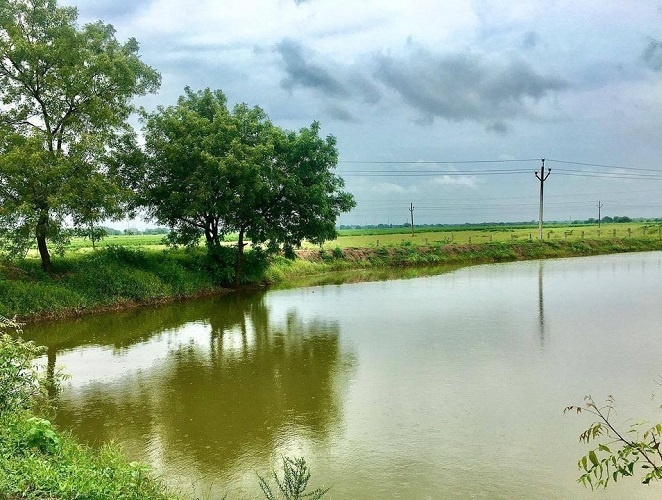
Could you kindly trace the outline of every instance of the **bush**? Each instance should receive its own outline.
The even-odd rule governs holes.
[[[207,250],[206,269],[215,284],[226,286],[230,286],[234,285],[235,279],[235,270],[237,255],[237,248],[229,246],[208,246]],[[255,247],[243,254],[242,269],[240,279],[240,284],[257,283],[265,281],[265,273],[268,266],[268,261],[267,254],[260,247]]]
[[[32,342],[26,342],[19,338],[14,338],[5,331],[10,330],[20,333],[20,326],[13,321],[0,316],[0,415],[21,410],[28,409],[36,401],[41,399],[45,394],[45,383],[41,378],[38,371],[33,365],[33,358],[44,352],[42,348],[38,347]]]
[[[314,500],[318,500],[325,495],[329,488],[318,488],[310,492],[306,492],[307,487],[310,477],[310,471],[304,458],[295,458],[283,457],[283,476],[282,481],[274,470],[273,475],[276,485],[276,494],[272,489],[266,479],[258,474],[259,482],[261,488],[267,500],[276,500],[280,499],[289,500],[300,500],[306,498],[310,498]]]

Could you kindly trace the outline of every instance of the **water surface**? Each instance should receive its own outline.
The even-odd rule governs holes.
[[[72,378],[59,395],[59,423],[94,445],[113,438],[121,443],[131,458],[150,462],[167,480],[192,496],[254,498],[259,495],[255,472],[267,474],[283,455],[305,456],[313,471],[312,486],[331,485],[330,498],[660,498],[662,489],[627,481],[595,494],[576,484],[576,461],[588,448],[578,443],[578,434],[591,423],[588,417],[562,414],[566,405],[580,403],[587,393],[600,400],[613,393],[622,423],[630,416],[660,421],[660,335],[662,324],[662,252],[476,266],[430,277],[251,293],[31,327],[26,335],[48,346],[48,365],[63,365]]]

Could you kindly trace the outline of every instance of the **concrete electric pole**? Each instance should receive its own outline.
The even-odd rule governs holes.
[[[410,203],[410,207],[409,210],[411,214],[411,220],[412,236],[414,236],[414,218],[413,214],[414,210],[413,203]]]
[[[536,177],[540,180],[540,192],[539,215],[539,222],[538,227],[539,239],[543,240],[543,193],[544,183],[552,172],[550,167],[545,175],[544,168],[544,163],[545,161],[543,157],[540,175],[536,171],[535,173]]]

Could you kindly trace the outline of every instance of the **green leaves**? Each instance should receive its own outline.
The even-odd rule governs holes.
[[[196,245],[203,235],[209,248],[218,246],[229,231],[238,233],[235,282],[239,282],[243,255],[244,237],[251,240],[253,247],[265,246],[270,250],[299,247],[304,239],[319,244],[336,236],[335,221],[340,213],[350,210],[355,204],[352,195],[342,191],[343,180],[332,172],[338,158],[335,137],[319,137],[320,126],[317,122],[296,132],[283,130],[273,125],[262,109],[241,104],[228,111],[226,98],[222,91],[206,89],[195,93],[187,87],[175,106],[160,107],[152,114],[143,113],[146,157],[139,174],[129,170],[124,177],[137,195],[139,202],[157,222],[171,228],[171,241]]]
[[[20,334],[20,328],[17,323],[0,316],[0,415],[28,408],[34,403],[37,398],[43,395],[44,386],[37,369],[32,364],[35,357],[43,352],[42,348],[38,347],[33,343],[14,338],[6,331],[12,331]]]
[[[328,492],[329,488],[318,488],[310,492],[306,492],[307,486],[310,479],[310,471],[304,458],[295,458],[283,457],[283,476],[282,481],[274,470],[273,475],[277,488],[276,493],[274,493],[269,484],[263,477],[258,474],[259,482],[261,488],[267,500],[301,500],[307,498],[314,500],[318,500]]]
[[[75,225],[88,227],[105,218],[117,215],[123,210],[123,200],[115,179],[108,174],[111,163],[109,156],[125,142],[122,138],[130,128],[126,121],[133,109],[130,101],[134,96],[156,91],[160,83],[159,74],[139,59],[137,42],[133,39],[121,45],[115,38],[115,29],[99,21],[79,28],[75,7],[58,7],[54,0],[11,0],[0,3],[0,122],[5,128],[0,135],[0,226],[3,230],[0,245],[13,253],[23,251],[36,237],[44,268],[48,268],[50,260],[46,241],[57,243],[65,220],[72,219]],[[95,185],[90,189],[80,189],[88,183]]]
[[[32,417],[27,420],[29,428],[25,436],[25,439],[28,446],[36,448],[45,453],[53,454],[58,450],[61,440],[54,430],[50,421],[36,417]]]
[[[614,400],[610,395],[604,407],[598,407],[590,397],[586,397],[584,407],[570,406],[565,408],[565,412],[576,410],[578,414],[582,410],[593,415],[598,419],[580,434],[580,441],[587,443],[601,437],[608,437],[611,447],[603,443],[599,443],[597,448],[590,451],[578,461],[578,468],[583,471],[578,480],[581,483],[592,488],[606,488],[610,480],[617,481],[619,477],[629,477],[634,475],[636,466],[647,472],[642,479],[642,483],[647,484],[651,481],[662,479],[662,454],[660,450],[662,423],[657,424],[641,433],[641,428],[645,423],[633,424],[625,435],[632,435],[631,439],[627,438],[614,427],[610,419],[611,414],[614,410]]]

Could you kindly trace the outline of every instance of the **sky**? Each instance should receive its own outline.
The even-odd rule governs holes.
[[[599,203],[602,216],[662,217],[662,0],[522,1],[502,2],[474,1],[318,0],[186,0],[60,0],[60,4],[77,6],[80,24],[98,20],[114,25],[120,42],[134,36],[140,44],[141,59],[162,74],[161,92],[136,100],[148,110],[175,104],[185,87],[221,89],[230,102],[261,106],[277,126],[294,130],[320,121],[322,134],[336,136],[340,158],[336,171],[345,181],[345,189],[355,196],[357,208],[339,218],[338,225],[401,224],[409,221],[412,204],[415,224],[482,222],[533,221],[538,219],[541,159],[552,172],[544,183],[544,220],[597,219]]]

